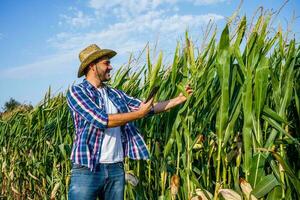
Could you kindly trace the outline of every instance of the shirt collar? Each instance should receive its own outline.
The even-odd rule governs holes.
[[[96,90],[97,92],[97,88],[93,86],[90,82],[85,79],[87,78],[84,78],[82,83],[84,87],[90,90]],[[105,84],[104,88],[108,88],[107,84],[106,86]]]
[[[88,83],[90,82],[85,79],[87,78],[84,78],[82,83],[84,87],[91,90],[95,90],[96,88],[90,83]]]

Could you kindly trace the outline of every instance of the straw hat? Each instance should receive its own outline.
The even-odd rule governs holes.
[[[78,72],[78,78],[79,78],[84,75],[84,69],[92,62],[101,57],[106,56],[109,58],[111,58],[117,54],[115,51],[108,49],[101,49],[95,44],[91,44],[80,52],[79,57],[81,63]]]

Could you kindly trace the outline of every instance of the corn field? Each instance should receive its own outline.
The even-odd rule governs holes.
[[[183,104],[167,112],[143,119],[136,122],[151,154],[151,159],[147,161],[137,161],[125,160],[125,169],[139,178],[139,183],[135,187],[127,182],[125,190],[125,199],[179,199],[183,200],[198,199],[266,199],[270,200],[283,199],[300,199],[300,193],[300,101],[300,48],[294,39],[289,39],[281,29],[271,31],[270,25],[271,15],[262,13],[252,24],[245,16],[236,22],[228,22],[218,39],[215,31],[211,32],[204,48],[198,49],[186,32],[184,43],[178,43],[174,53],[172,65],[163,65],[163,52],[152,60],[150,50],[146,49],[146,62],[136,70],[129,64],[120,68],[115,74],[110,86],[118,88],[135,97],[145,99],[152,88],[157,85],[161,86],[155,101],[167,100],[184,91],[184,87],[188,82],[194,90],[193,95]],[[15,112],[0,121],[0,134],[1,198],[6,199],[67,199],[71,165],[69,158],[74,134],[74,129],[64,92],[52,97],[49,90],[42,102],[32,110]]]

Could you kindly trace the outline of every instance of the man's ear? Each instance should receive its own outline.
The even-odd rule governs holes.
[[[91,65],[90,63],[88,67],[89,69],[94,71],[95,70],[95,66],[94,68],[95,64],[93,63],[91,63]]]

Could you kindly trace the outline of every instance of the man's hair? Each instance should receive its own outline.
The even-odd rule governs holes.
[[[90,67],[93,63],[94,65],[102,58],[99,58],[95,60],[88,64],[88,65],[84,70],[83,72],[86,77],[88,72],[90,69]]]
[[[86,77],[87,75],[87,74],[90,69],[90,64],[84,69],[83,73]]]

